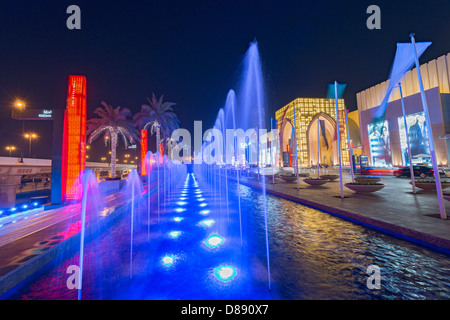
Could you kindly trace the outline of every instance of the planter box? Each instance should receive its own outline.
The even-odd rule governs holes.
[[[415,186],[418,188],[428,191],[436,191],[436,186],[435,182],[423,182],[415,181]],[[446,182],[441,182],[441,185],[442,189],[445,189],[450,187],[450,183]],[[409,183],[412,184],[411,180]]]
[[[365,183],[377,183],[382,180],[380,179],[382,178],[375,178],[361,177],[357,177],[354,179],[356,182]]]
[[[339,175],[321,175],[320,177],[323,179],[329,179],[327,180],[333,181],[339,178]]]
[[[325,184],[330,181],[329,180],[323,179],[303,179],[304,182],[312,186],[320,186]]]
[[[291,182],[296,181],[297,177],[296,179],[296,176],[287,176],[279,175],[279,178],[287,182]]]
[[[346,187],[358,193],[371,193],[380,190],[385,187],[385,184],[354,184],[348,183],[344,185],[346,186]]]

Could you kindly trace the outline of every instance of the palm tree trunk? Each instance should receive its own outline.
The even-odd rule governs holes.
[[[160,144],[160,127],[159,123],[157,123],[156,128],[156,132],[157,148],[157,152],[160,152],[161,151]],[[162,155],[163,154],[160,154],[160,158]],[[158,160],[159,162],[159,159]]]
[[[111,169],[110,176],[111,178],[115,178],[116,174],[116,154],[117,142],[118,136],[116,132],[112,132],[111,135],[111,158],[110,171]]]

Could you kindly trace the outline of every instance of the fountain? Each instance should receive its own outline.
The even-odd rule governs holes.
[[[130,210],[131,214],[130,233],[130,278],[132,278],[133,266],[133,250],[134,228],[136,208],[136,201],[140,199],[143,193],[142,182],[136,169],[132,169],[128,175],[126,182],[124,186],[121,191],[127,199],[130,199]]]
[[[84,263],[84,252],[86,232],[86,228],[87,224],[92,224],[96,222],[104,208],[103,197],[99,189],[99,185],[94,172],[89,169],[85,169],[80,174],[71,188],[71,194],[75,194],[75,198],[71,202],[76,205],[74,207],[80,209],[80,218],[81,222],[80,231],[79,272],[79,277],[78,281],[79,285],[78,292],[78,300],[81,300],[82,296],[83,275]]]

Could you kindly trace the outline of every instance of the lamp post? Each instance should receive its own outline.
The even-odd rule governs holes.
[[[28,139],[29,139],[29,158],[31,158],[31,145],[32,139],[36,139],[37,137],[38,136],[34,133],[27,133],[23,136]]]
[[[14,107],[20,110],[23,110],[26,106],[24,102],[19,100],[17,100],[14,105]],[[21,163],[23,163],[23,156],[24,151],[23,151],[25,147],[24,145],[24,141],[22,141],[21,154],[20,164]],[[25,120],[22,120],[22,135],[24,135],[24,124]]]
[[[12,150],[13,151],[17,148],[14,146],[7,146],[6,149],[7,150],[9,151],[9,157],[11,157]]]

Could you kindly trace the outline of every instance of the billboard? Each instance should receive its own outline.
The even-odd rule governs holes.
[[[431,163],[431,155],[429,147],[428,133],[427,131],[424,112],[420,112],[415,114],[407,115],[406,118],[407,127],[405,131],[404,118],[399,116],[398,120],[400,139],[402,158],[402,163],[406,166],[410,164],[408,154],[406,134],[408,134],[410,146],[412,162],[414,164]]]
[[[372,166],[383,167],[388,167],[392,166],[391,153],[391,148],[389,128],[387,119],[383,122],[375,123],[368,124],[368,132],[369,142],[371,161]]]

